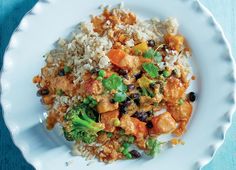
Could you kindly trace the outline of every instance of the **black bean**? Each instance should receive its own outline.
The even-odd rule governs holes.
[[[153,128],[153,125],[151,121],[148,121],[146,125],[146,127],[150,129]]]
[[[133,84],[129,84],[128,86],[128,90],[131,91],[135,89],[135,86]]]
[[[137,90],[141,93],[142,92],[142,88],[141,87],[137,87]]]
[[[144,112],[135,112],[133,116],[134,117],[138,118],[140,121],[146,122],[148,117],[148,115]]]
[[[128,80],[129,80],[129,78],[128,73],[127,75],[123,75],[124,78]]]
[[[43,98],[40,99],[41,104],[45,104],[43,100]]]
[[[137,80],[142,77],[142,72],[140,72],[134,75],[134,76],[136,80]]]
[[[153,115],[153,112],[152,111],[148,111],[145,113],[149,116]]]
[[[133,117],[140,117],[138,116],[142,113],[137,111],[133,114]]]
[[[189,100],[192,102],[194,102],[196,100],[196,96],[194,92],[190,92],[188,95]]]
[[[140,113],[141,112],[136,111],[132,116],[133,117],[138,117]]]
[[[168,49],[168,44],[167,46],[166,44],[162,46],[162,50],[164,50]]]
[[[164,82],[162,81],[157,81],[157,85],[158,83],[160,85],[160,89],[159,90],[160,94],[163,94],[164,92]]]
[[[93,74],[97,74],[98,73],[100,69],[98,68],[93,68],[90,72]]]
[[[126,107],[124,105],[120,105],[119,107],[119,111],[121,114],[125,114],[126,110]]]
[[[172,72],[173,77],[174,76],[177,76],[178,74],[177,68],[176,70],[175,68]]]
[[[141,154],[136,150],[132,150],[131,152],[130,150],[130,154],[133,156],[131,157],[136,159],[141,157]]]
[[[140,94],[138,93],[133,93],[132,95],[131,93],[131,98],[135,99],[139,99],[140,98]]]
[[[123,105],[126,107],[130,106],[132,102],[129,100],[128,101],[126,100]]]
[[[140,99],[134,99],[134,103],[138,106],[140,105]]]
[[[148,40],[148,42],[147,43],[149,47],[155,47],[155,41],[153,40]]]
[[[114,99],[110,99],[110,103],[114,104],[115,103],[116,103]]]
[[[112,69],[113,71],[118,73],[120,69],[120,68],[114,65],[113,65]]]
[[[131,100],[130,97],[127,97],[125,101],[130,101]]]
[[[49,90],[47,89],[40,89],[39,91],[38,89],[37,95],[40,96],[44,96],[49,94]]]
[[[121,69],[118,71],[119,75],[120,75],[124,76],[128,74],[128,71],[123,69]]]
[[[58,75],[61,76],[65,76],[65,74],[64,69],[60,69],[62,70],[59,70]]]
[[[155,83],[150,83],[149,86],[151,89],[155,89],[156,85]]]
[[[140,121],[145,122],[147,121],[148,115],[144,113],[145,114],[142,114],[139,118]]]

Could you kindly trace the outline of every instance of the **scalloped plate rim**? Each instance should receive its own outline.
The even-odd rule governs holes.
[[[234,67],[233,68],[233,74],[235,80],[235,78],[236,72],[235,74],[235,69],[236,63],[235,65],[235,60],[232,54],[232,50],[229,42],[227,39],[221,26],[209,10],[204,6],[200,0],[193,0],[192,4],[193,3],[197,3],[205,15],[206,15],[210,16],[213,23],[217,29],[219,29],[221,35],[225,44],[226,44],[229,54],[230,60],[232,63]],[[234,82],[234,92],[233,96],[234,100],[234,103],[229,111],[229,118],[228,122],[221,125],[221,127],[225,125],[228,125],[225,131],[224,132],[223,137],[220,143],[213,151],[213,154],[206,160],[200,163],[196,162],[198,164],[198,169],[201,169],[206,165],[213,159],[216,152],[223,143],[225,139],[225,136],[229,127],[231,126],[232,122],[232,117],[236,109],[235,96],[236,87]],[[38,15],[36,14],[32,14],[32,12],[37,5],[41,3],[51,3],[49,2],[53,0],[39,0],[32,8],[32,9],[27,12],[22,18],[19,24],[14,31],[9,41],[9,43],[5,50],[5,52],[3,56],[3,61],[2,68],[0,73],[1,83],[1,91],[2,89],[2,76],[4,73],[4,69],[6,66],[6,54],[8,51],[13,39],[15,35],[18,31],[19,27],[22,23],[23,19],[27,18],[30,15]],[[24,153],[21,145],[16,142],[14,135],[11,128],[10,129],[9,123],[5,116],[7,112],[5,110],[5,106],[2,102],[3,100],[2,95],[2,91],[1,93],[1,100],[2,112],[4,120],[8,129],[9,129],[10,135],[11,136],[16,147],[18,147],[23,156],[27,162],[36,168],[37,165],[28,158]],[[184,1],[190,1],[188,0],[181,0]]]

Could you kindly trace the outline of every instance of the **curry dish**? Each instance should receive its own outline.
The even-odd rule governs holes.
[[[192,103],[195,99],[195,92],[186,92],[193,78],[188,60],[191,55],[191,51],[187,45],[184,37],[178,33],[178,23],[176,19],[170,18],[162,21],[156,18],[145,20],[139,20],[136,15],[128,10],[119,8],[110,9],[105,8],[101,15],[93,16],[90,21],[80,24],[74,33],[72,39],[59,39],[57,47],[45,55],[46,65],[41,69],[41,73],[33,78],[33,82],[37,85],[39,95],[43,104],[47,107],[48,116],[46,121],[48,130],[53,129],[56,124],[62,127],[65,139],[75,142],[76,153],[89,158],[95,157],[104,162],[109,162],[121,159],[132,159],[139,158],[144,154],[152,156],[159,152],[161,147],[167,143],[177,144],[181,143],[179,139],[185,132],[192,113]],[[158,136],[170,134],[174,137],[169,141],[159,141]]]

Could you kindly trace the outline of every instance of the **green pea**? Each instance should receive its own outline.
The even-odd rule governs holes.
[[[134,143],[135,138],[133,137],[135,136],[129,136],[128,141],[130,143]]]
[[[90,102],[91,101],[87,98],[86,97],[83,101],[84,104],[89,104]]]
[[[132,159],[132,155],[129,153],[125,155],[127,159]]]
[[[123,155],[125,155],[129,154],[129,150],[126,148],[122,151]]]
[[[97,78],[98,81],[102,81],[103,79],[103,77],[99,76]]]
[[[64,93],[61,89],[57,89],[56,92],[57,95],[62,96]]]
[[[64,70],[65,74],[70,73],[72,70],[72,68],[68,66],[64,66]]]
[[[105,77],[106,73],[104,70],[100,70],[98,73],[99,76],[101,77]]]
[[[117,127],[118,126],[120,126],[120,120],[118,118],[114,120],[113,125]]]
[[[170,72],[168,70],[164,70],[163,72],[163,76],[166,78],[170,76]]]
[[[158,102],[155,102],[153,103],[156,108],[158,106]]]
[[[185,102],[184,101],[183,99],[179,99],[178,104],[181,105]]]
[[[109,132],[107,133],[107,137],[111,138],[113,135],[113,133]]]
[[[126,142],[124,143],[123,144],[124,149],[125,148],[129,148],[130,144]]]
[[[125,148],[124,147],[120,147],[118,150],[118,152],[123,152]]]
[[[124,135],[125,134],[125,130],[124,129],[120,129],[119,133],[120,135]]]
[[[95,106],[97,105],[97,101],[93,99],[91,103],[94,107]]]
[[[92,99],[93,101],[93,97],[91,96],[86,97],[91,101]]]
[[[142,53],[143,52],[138,49],[135,49],[134,54],[137,56],[141,55]]]
[[[155,52],[154,56],[154,60],[158,63],[162,61],[162,56],[159,52]]]
[[[103,130],[98,132],[100,133],[98,134],[103,134],[107,133]]]

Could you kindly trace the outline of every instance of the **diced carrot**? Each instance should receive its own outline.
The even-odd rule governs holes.
[[[119,112],[118,110],[116,110],[107,112],[101,114],[101,123],[104,123],[105,124],[105,128],[104,130],[108,132],[113,132],[115,129],[114,122],[117,118],[118,120]]]
[[[117,49],[112,49],[108,52],[108,56],[112,64],[113,63],[115,65],[119,66],[119,65],[121,61],[125,56],[126,54],[123,50]]]

